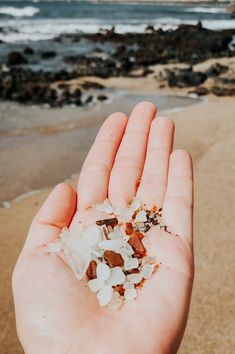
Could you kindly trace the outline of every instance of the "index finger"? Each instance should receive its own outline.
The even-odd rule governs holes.
[[[83,165],[78,182],[78,208],[83,209],[95,203],[102,202],[107,198],[108,192],[108,186],[110,174],[115,156],[127,124],[127,116],[119,111],[110,115],[105,121],[99,131],[92,147],[91,148]]]

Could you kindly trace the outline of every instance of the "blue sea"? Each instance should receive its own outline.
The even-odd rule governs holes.
[[[17,0],[13,1],[9,0],[0,0],[0,40],[11,43],[18,42],[25,42],[51,39],[63,33],[95,33],[102,29],[107,29],[114,26],[117,33],[134,32],[143,32],[148,25],[164,29],[175,28],[181,24],[195,24],[200,20],[205,28],[218,29],[235,28],[235,19],[228,13],[226,4],[214,5],[187,5],[143,3],[128,3],[128,1],[121,3],[101,3],[89,1],[67,0],[37,0],[29,1]]]

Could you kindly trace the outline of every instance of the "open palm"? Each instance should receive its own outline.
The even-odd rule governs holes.
[[[129,119],[122,113],[115,113],[108,117],[100,130],[83,166],[79,179],[77,195],[69,185],[60,184],[53,190],[33,221],[23,250],[18,260],[13,276],[13,285],[18,335],[26,353],[75,354],[143,354],[176,353],[182,338],[188,315],[193,279],[192,212],[193,199],[192,166],[191,159],[188,153],[182,150],[172,151],[174,131],[174,125],[171,120],[161,117],[156,118],[156,108],[152,103],[142,102],[135,107]],[[114,206],[126,206],[135,196],[139,196],[144,204],[151,207],[154,203],[163,208],[163,221],[171,230],[172,234],[152,228],[148,234],[150,242],[150,253],[156,256],[160,267],[150,280],[146,282],[137,299],[127,303],[118,311],[100,307],[97,300],[84,283],[77,280],[68,266],[56,254],[45,254],[45,245],[58,237],[62,227],[82,221],[85,225],[107,216],[97,211],[88,211],[87,207],[98,202],[102,202],[108,197]]]

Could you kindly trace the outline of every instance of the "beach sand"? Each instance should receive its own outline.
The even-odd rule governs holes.
[[[184,148],[192,154],[194,162],[195,180],[195,242],[196,272],[194,289],[188,327],[179,354],[231,354],[235,345],[233,331],[235,326],[234,317],[234,294],[235,240],[233,235],[235,227],[234,209],[235,191],[235,142],[234,138],[235,126],[235,100],[231,98],[220,98],[208,97],[205,102],[184,108],[180,111],[169,112],[168,116],[174,119],[176,126],[176,133],[175,148]],[[11,274],[16,260],[24,241],[31,220],[36,211],[48,194],[51,188],[45,188],[37,193],[13,202],[10,208],[4,208],[0,209],[1,230],[0,235],[0,282],[1,286],[0,307],[0,354],[17,354],[22,353],[16,334],[15,328],[13,304],[11,294]],[[74,150],[74,156],[69,156],[77,165],[74,171],[79,172],[80,164],[103,118],[99,117],[94,124],[91,120],[79,122],[83,127],[84,135],[82,140],[73,142],[71,146]],[[60,150],[61,157],[57,178],[47,180],[52,185],[60,179],[69,178],[71,171],[66,171],[66,158]],[[51,131],[52,143],[54,136],[60,140],[60,133]],[[74,177],[68,181],[75,187],[76,178]],[[58,166],[59,160],[53,160],[50,164]],[[7,182],[4,188],[11,189]],[[18,182],[24,184],[24,178]],[[41,138],[46,135],[42,131]],[[42,170],[34,173],[43,173]]]

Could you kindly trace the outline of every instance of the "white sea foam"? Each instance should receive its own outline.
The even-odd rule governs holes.
[[[233,20],[206,20],[202,21],[202,25],[206,28],[214,30],[234,29],[235,29],[235,19],[231,19]]]
[[[23,8],[9,7],[0,7],[0,14],[5,15],[9,15],[13,17],[32,17],[41,10],[38,9],[38,8],[32,6],[28,6]]]
[[[100,29],[104,30],[112,28],[112,24],[105,23],[101,20],[94,22],[94,19],[81,19],[77,20],[65,19],[52,19],[48,20],[42,19],[27,20],[19,19],[16,24],[14,20],[5,21],[5,29],[8,28],[10,29],[0,33],[0,40],[11,43],[23,41],[35,41],[52,39],[62,34],[77,33],[81,32],[84,33],[97,33]],[[175,29],[182,24],[186,24],[197,25],[197,20],[182,20],[174,18],[161,18],[152,23],[156,29],[161,28],[164,30]],[[143,33],[148,25],[148,23],[142,23],[140,24],[133,20],[128,23],[118,24],[114,24],[116,33]],[[214,30],[218,30],[235,28],[235,19],[229,20],[203,20],[202,25],[206,28]]]
[[[227,8],[225,7],[203,7],[197,6],[199,7],[194,7],[185,9],[184,11],[187,12],[201,13],[214,14],[223,13],[227,13]]]

